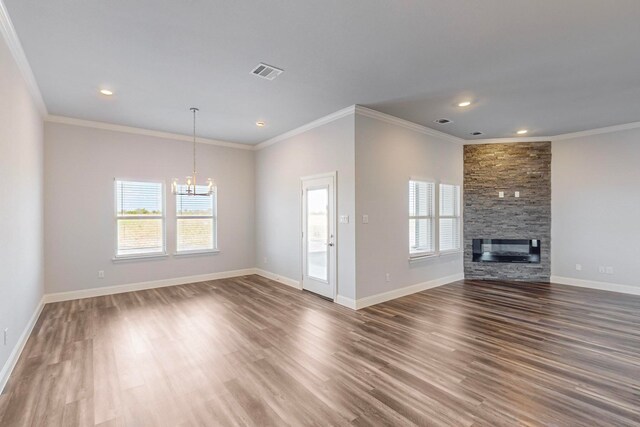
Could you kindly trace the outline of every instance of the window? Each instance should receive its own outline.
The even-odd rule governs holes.
[[[435,252],[434,235],[434,221],[435,217],[434,198],[434,183],[410,180],[409,183],[409,243],[410,255],[415,256],[430,254]]]
[[[213,195],[207,196],[176,196],[177,234],[177,252],[188,252],[211,251],[216,250],[217,242],[216,193],[214,189]],[[197,186],[197,192],[207,192],[208,186]]]
[[[440,206],[439,213],[439,251],[452,251],[460,249],[460,186],[456,185],[440,184],[440,195],[439,202]]]
[[[116,180],[116,219],[117,238],[116,257],[141,256],[165,253],[163,184],[159,182],[146,182],[120,181]]]

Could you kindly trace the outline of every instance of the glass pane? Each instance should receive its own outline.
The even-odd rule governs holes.
[[[459,219],[455,218],[440,218],[440,251],[454,250],[459,249],[460,240],[459,231]]]
[[[328,188],[321,188],[319,189],[307,190],[307,276],[325,281],[328,279],[328,247],[329,237]]]
[[[178,216],[214,216],[214,208],[213,210],[215,193],[210,196],[192,196],[176,195],[176,212]],[[198,192],[206,192],[209,186],[202,186],[198,185],[195,190]],[[182,192],[185,186],[180,186]]]
[[[454,185],[440,184],[440,216],[459,216],[459,186]]]
[[[190,218],[188,219],[178,219],[177,224],[177,251],[208,250],[214,249],[213,218]]]
[[[433,190],[434,184],[420,181],[409,181],[409,216],[433,216]]]
[[[431,219],[409,219],[409,225],[410,247],[410,252],[434,252],[433,243],[433,223]]]
[[[118,219],[118,255],[126,255],[164,252],[162,232],[162,219]]]
[[[146,182],[120,181],[116,181],[116,196],[117,212],[118,216],[143,215],[162,215],[162,196],[162,183]]]

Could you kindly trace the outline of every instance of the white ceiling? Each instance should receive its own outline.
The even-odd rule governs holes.
[[[512,137],[518,128],[530,129],[528,136],[559,134],[640,121],[640,0],[326,0],[322,1],[276,0],[266,1],[216,0],[4,0],[39,86],[50,114],[186,134],[191,130],[190,106],[200,106],[199,136],[253,145],[350,105],[359,104],[469,140],[471,131],[483,131],[483,138]],[[261,80],[249,73],[260,60],[286,70],[274,81]],[[97,92],[101,86],[113,89],[116,95],[108,99]],[[432,120],[443,117],[454,120],[453,125],[435,125]],[[474,101],[473,105],[461,110],[455,104],[468,98]],[[264,120],[268,125],[259,129],[254,122]]]

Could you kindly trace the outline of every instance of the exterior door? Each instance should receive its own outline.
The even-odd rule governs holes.
[[[336,282],[335,211],[335,174],[327,174],[302,179],[302,253],[303,289],[307,290],[327,298],[335,299]]]

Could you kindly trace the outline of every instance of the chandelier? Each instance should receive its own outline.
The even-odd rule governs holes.
[[[196,157],[196,114],[200,109],[193,107],[189,109],[193,112],[193,171],[191,176],[187,176],[185,184],[180,185],[177,178],[174,178],[172,185],[172,192],[174,195],[193,196],[210,196],[213,192],[213,182],[211,178],[207,179],[206,189],[198,189],[197,182]]]

